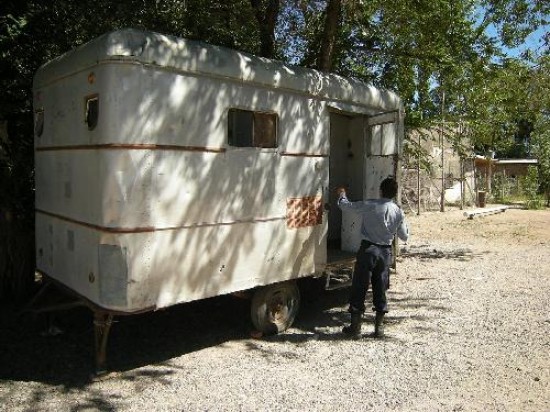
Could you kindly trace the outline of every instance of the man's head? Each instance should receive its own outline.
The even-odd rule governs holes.
[[[384,198],[392,199],[396,197],[398,190],[398,185],[397,181],[393,178],[392,177],[388,177],[381,182],[380,187],[381,196]]]

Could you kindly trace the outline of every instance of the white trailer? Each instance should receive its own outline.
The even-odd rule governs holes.
[[[42,66],[34,76],[36,188],[36,265],[39,272],[75,292],[95,309],[99,343],[105,340],[112,315],[137,313],[224,294],[255,289],[252,312],[254,325],[262,331],[283,330],[291,324],[300,301],[295,279],[326,274],[330,265],[343,249],[352,253],[356,246],[358,225],[334,207],[333,188],[345,184],[354,199],[377,197],[379,182],[388,175],[397,175],[403,131],[403,107],[397,95],[356,81],[215,46],[149,32],[127,29],[108,33]]]

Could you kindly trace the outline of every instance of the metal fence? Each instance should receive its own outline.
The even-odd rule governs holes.
[[[401,184],[401,202],[406,212],[420,213],[424,211],[443,211],[446,205],[452,205],[462,207],[472,206],[476,201],[476,184],[471,159],[466,159],[452,170],[445,173],[441,173],[441,169],[437,170],[428,171],[416,168],[406,168],[402,169]],[[444,196],[442,196],[442,190],[444,190]],[[441,204],[444,198],[444,205]]]

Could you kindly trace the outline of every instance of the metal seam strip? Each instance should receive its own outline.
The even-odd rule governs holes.
[[[161,150],[184,151],[206,152],[219,153],[223,153],[228,150],[225,148],[215,148],[192,146],[165,145],[151,144],[97,144],[95,145],[77,145],[55,146],[38,147],[34,149],[37,151],[49,151],[72,150]]]
[[[228,222],[206,222],[189,225],[184,225],[160,228],[156,227],[142,227],[128,228],[108,227],[92,224],[42,210],[35,208],[35,212],[58,219],[92,229],[103,232],[117,234],[125,234],[148,233],[154,232],[187,229],[204,227],[221,226],[226,226],[247,223],[258,223],[282,220],[286,220],[286,216],[273,217],[269,218],[256,218],[244,220],[239,220]]]

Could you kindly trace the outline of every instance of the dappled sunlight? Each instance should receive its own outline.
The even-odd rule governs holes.
[[[322,195],[326,168],[320,158],[280,157],[280,151],[303,152],[327,150],[307,143],[314,140],[322,106],[317,104],[317,111],[306,116],[300,106],[303,100],[295,96],[279,96],[274,101],[281,125],[293,125],[279,128],[279,149],[227,148],[225,152],[214,153],[161,150],[148,151],[117,151],[111,158],[105,177],[104,204],[121,206],[104,223],[121,227],[153,227],[159,232],[121,235],[115,241],[128,251],[127,260],[131,276],[128,294],[133,297],[128,303],[131,308],[159,307],[231,292],[315,272],[314,256],[323,236],[313,236],[310,228],[290,229],[286,227],[286,198]],[[162,88],[147,88],[152,91],[146,99],[142,99],[138,112],[148,112],[147,117],[155,118],[154,131],[140,122],[127,122],[126,136],[138,135],[141,129],[156,135],[155,144],[178,144],[187,146],[226,147],[226,108],[234,106],[262,110],[271,110],[271,91],[231,84],[216,88],[192,78],[189,83],[197,87],[182,98],[179,109],[175,104],[168,113],[164,106],[150,108],[149,102],[158,100],[171,89],[171,82],[181,89],[181,75],[168,73]],[[172,141],[169,134],[162,133],[172,121],[174,112],[186,118],[179,141]],[[290,118],[307,119],[296,127]],[[211,129],[213,123],[218,129]]]
[[[67,273],[78,274],[69,286],[105,308],[129,312],[159,308],[322,272],[327,259],[326,241],[329,225],[337,237],[341,221],[329,219],[325,209],[319,219],[295,225],[290,219],[302,219],[308,208],[295,210],[296,217],[289,215],[289,199],[316,199],[318,206],[333,202],[329,173],[330,146],[337,147],[346,166],[334,162],[330,170],[347,169],[331,184],[350,184],[360,197],[367,177],[355,178],[354,173],[364,174],[364,115],[399,110],[401,101],[394,95],[342,77],[296,67],[218,47],[156,34],[127,30],[102,37],[81,50],[84,61],[91,50],[104,59],[66,81],[74,88],[69,106],[77,106],[86,95],[99,96],[98,127],[90,128],[78,119],[64,119],[75,132],[69,134],[58,128],[37,145],[46,147],[43,157],[50,155],[50,170],[64,169],[64,182],[46,181],[39,189],[38,204],[62,217],[86,224],[73,230],[75,259],[62,266],[66,222],[61,225],[53,249],[60,250],[46,272],[66,282]],[[229,145],[229,109],[276,114],[276,148],[238,147]],[[60,61],[37,74],[36,85],[47,78],[54,94],[66,84],[47,77],[60,71]],[[378,186],[380,176],[392,173],[393,157],[388,157],[371,183]],[[71,189],[62,206],[56,203],[63,196],[61,182]],[[47,151],[48,145],[73,147],[67,151]],[[81,67],[74,54],[66,64]],[[344,115],[331,114],[338,103]],[[90,175],[88,166],[96,169],[97,173]],[[371,159],[375,167],[381,160]],[[47,235],[40,241],[48,245]]]
[[[111,115],[125,119],[122,136],[110,137],[148,142],[139,136],[147,135],[153,143],[193,147],[224,148],[224,152],[213,153],[163,150],[148,151],[116,151],[111,157],[105,179],[104,204],[119,205],[114,217],[102,223],[122,227],[150,227],[162,230],[152,233],[120,235],[115,241],[128,251],[130,308],[160,307],[244,289],[315,272],[315,251],[320,245],[323,234],[317,228],[287,229],[286,224],[286,198],[322,195],[327,163],[323,158],[281,157],[280,152],[315,154],[328,154],[328,140],[322,138],[326,131],[326,122],[320,121],[326,109],[322,102],[307,100],[300,96],[211,79],[207,83],[199,78],[170,72],[155,72],[152,76],[143,70],[139,75],[142,86],[135,91],[147,90],[147,95],[138,100],[127,96],[118,96],[118,100],[139,102],[135,109],[124,108],[125,112]],[[226,145],[227,110],[230,106],[262,111],[275,111],[279,117],[279,149],[231,148]],[[170,95],[169,103],[151,104],[163,100]],[[241,64],[248,67],[251,59],[244,59]],[[138,117],[130,116],[131,110],[140,113]],[[121,194],[119,201],[114,201],[113,195]],[[132,158],[131,167],[127,167],[128,157]]]

